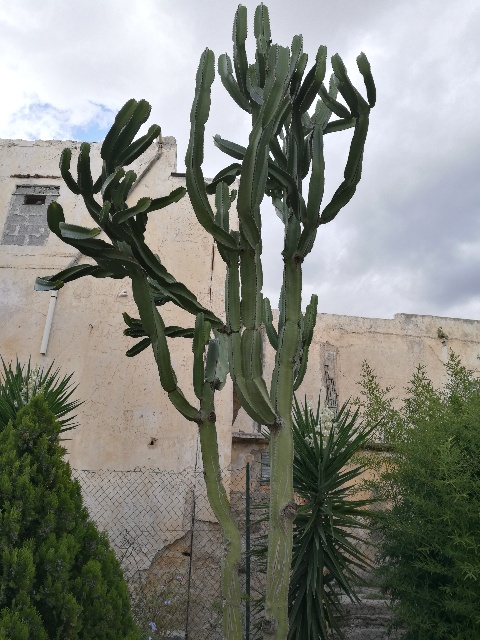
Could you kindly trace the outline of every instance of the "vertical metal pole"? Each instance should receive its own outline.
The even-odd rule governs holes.
[[[250,463],[247,463],[246,468],[246,531],[245,554],[246,586],[245,627],[245,640],[250,640]]]
[[[185,640],[189,640],[189,624],[190,602],[191,590],[192,572],[193,562],[194,540],[194,534],[196,519],[196,492],[197,472],[199,448],[199,437],[197,432],[197,446],[192,486],[193,498],[191,524],[190,549],[187,595],[186,619],[185,636]]]
[[[191,526],[190,549],[189,567],[188,576],[187,600],[186,617],[185,639],[188,640],[189,636],[189,617],[190,605],[191,587],[192,575],[193,553],[194,538],[195,520],[196,502],[195,489],[193,489],[193,500],[192,511]]]

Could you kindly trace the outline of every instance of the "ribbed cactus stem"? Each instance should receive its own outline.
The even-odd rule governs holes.
[[[263,630],[265,640],[286,640],[288,633],[288,611],[287,607],[292,551],[293,522],[296,510],[293,493],[293,461],[292,412],[294,378],[293,361],[297,352],[300,331],[302,274],[300,265],[291,260],[284,265],[283,282],[285,294],[283,298],[285,321],[280,331],[274,372],[272,382],[271,396],[278,419],[278,425],[270,431],[270,451],[271,473],[266,597]]]
[[[169,399],[178,411],[189,421],[198,421],[198,410],[190,404],[178,386],[176,375],[172,367],[169,349],[165,332],[165,326],[162,318],[158,311],[154,301],[146,274],[141,269],[131,269],[132,290],[135,303],[139,311],[141,322],[151,342],[152,349],[159,375],[160,382],[163,388],[167,392]]]
[[[205,383],[201,403],[201,413],[203,419],[199,426],[200,441],[207,496],[212,510],[220,525],[224,541],[224,557],[222,563],[222,628],[224,640],[242,640],[243,633],[240,615],[240,587],[238,577],[238,569],[241,557],[241,543],[240,534],[236,523],[231,513],[230,504],[222,481],[215,421],[214,402],[214,391],[211,384]]]

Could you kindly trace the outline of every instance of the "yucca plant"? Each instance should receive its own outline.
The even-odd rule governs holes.
[[[48,406],[61,426],[60,433],[76,428],[79,424],[74,421],[77,415],[69,415],[83,402],[76,400],[70,400],[77,387],[71,383],[73,374],[61,376],[59,368],[54,369],[54,362],[45,370],[38,366],[32,367],[30,359],[26,365],[21,365],[17,359],[14,367],[11,362],[7,365],[4,360],[0,357],[3,369],[0,373],[0,430],[4,428],[10,420],[15,420],[18,411],[27,404],[36,394],[41,392]]]
[[[355,457],[366,445],[376,425],[366,427],[359,420],[358,411],[352,411],[346,402],[335,417],[330,410],[321,407],[320,400],[315,411],[306,401],[302,407],[295,397],[293,418],[294,458],[293,483],[299,506],[294,525],[292,570],[289,594],[289,640],[321,640],[342,635],[336,618],[340,612],[340,597],[345,596],[357,602],[356,586],[361,580],[361,572],[369,568],[369,561],[360,547],[365,543],[359,532],[367,527],[365,519],[370,513],[368,508],[375,500],[358,498],[356,482],[366,468],[355,462]]]

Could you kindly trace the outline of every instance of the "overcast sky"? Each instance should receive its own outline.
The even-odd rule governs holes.
[[[273,41],[288,46],[293,35],[301,33],[311,62],[320,43],[342,56],[356,85],[360,84],[354,58],[363,50],[370,60],[377,87],[378,103],[372,113],[362,180],[353,199],[331,224],[322,227],[314,250],[304,265],[306,298],[313,292],[319,293],[319,312],[389,318],[398,312],[480,319],[480,2],[474,0],[298,0],[269,2]],[[0,136],[4,138],[101,140],[121,105],[129,98],[145,98],[154,106],[151,121],[161,124],[163,135],[174,135],[178,143],[178,171],[183,171],[196,69],[201,52],[207,45],[217,55],[231,51],[231,27],[237,2],[214,0],[75,0],[0,0],[0,71],[3,85],[0,103]],[[217,80],[208,131],[244,144],[249,133],[245,115],[229,98]],[[276,302],[281,274],[280,249],[283,228],[269,207],[265,207],[265,292]],[[327,136],[327,198],[338,186],[351,135],[348,131]],[[204,172],[211,176],[231,161],[210,145],[207,149]],[[246,1],[251,31],[255,2]]]

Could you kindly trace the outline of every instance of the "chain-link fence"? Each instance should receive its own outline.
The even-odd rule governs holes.
[[[101,530],[106,532],[120,561],[131,590],[135,613],[143,627],[154,621],[158,637],[189,639],[218,638],[220,606],[220,574],[222,543],[220,530],[208,504],[202,473],[190,470],[179,473],[142,469],[131,471],[75,471],[74,475],[79,481],[87,508]]]
[[[74,474],[81,486],[85,504],[100,529],[106,532],[119,559],[130,587],[135,614],[142,628],[148,630],[153,622],[156,628],[155,638],[191,640],[221,640],[221,565],[223,548],[221,531],[208,503],[202,470],[189,470],[178,473],[148,469],[139,469],[132,471],[97,471],[75,470]],[[268,500],[268,483],[262,472],[251,473],[248,464],[246,469],[224,471],[223,481],[230,496],[231,506],[240,528],[243,544],[242,565],[240,569],[241,587],[244,594],[244,616],[249,640],[259,638],[259,613],[254,605],[264,592],[265,577],[262,558],[248,551],[258,549],[266,532],[265,507]],[[390,618],[387,604],[367,574],[365,584],[359,587],[360,602],[354,603],[345,600],[341,623],[347,640],[378,640],[385,638]],[[373,556],[371,541],[367,535],[361,544],[366,555]]]

